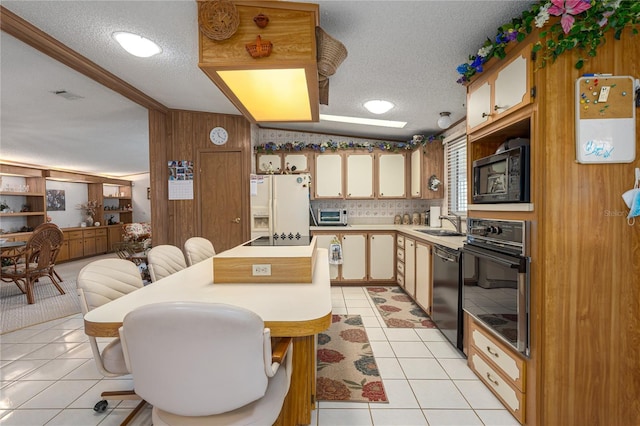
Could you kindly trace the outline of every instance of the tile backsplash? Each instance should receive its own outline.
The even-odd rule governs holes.
[[[319,208],[332,208],[347,209],[348,218],[349,224],[392,224],[396,215],[404,216],[404,214],[423,213],[429,210],[430,206],[441,206],[443,200],[404,200],[400,199],[394,200],[342,200],[338,199],[332,200],[323,199],[310,201],[315,214]]]

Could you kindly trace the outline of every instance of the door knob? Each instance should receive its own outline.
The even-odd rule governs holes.
[[[236,218],[231,221],[234,223],[240,223],[240,217],[236,217]]]

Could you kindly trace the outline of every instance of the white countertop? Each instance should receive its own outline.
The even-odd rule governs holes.
[[[296,322],[315,321],[331,313],[330,283],[328,262],[319,260],[329,258],[326,249],[317,249],[318,253],[312,283],[293,284],[289,283],[279,284],[213,284],[213,258],[203,261],[101,306],[89,312],[84,316],[85,322],[100,323],[121,323],[127,313],[138,307],[154,303],[173,301],[192,301],[226,303],[247,308],[255,312],[266,322]]]
[[[453,231],[454,229],[446,227],[434,228],[422,225],[407,225],[385,224],[356,224],[344,226],[314,226],[310,227],[310,231],[320,231],[341,233],[339,232],[393,231],[399,232],[417,240],[421,240],[433,244],[443,245],[450,248],[457,249],[461,248],[466,240],[466,236],[445,237],[429,235],[416,230],[419,229],[445,229]]]

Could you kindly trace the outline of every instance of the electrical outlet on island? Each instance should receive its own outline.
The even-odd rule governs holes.
[[[269,264],[253,264],[252,267],[252,275],[255,276],[270,276],[271,274],[271,265]]]

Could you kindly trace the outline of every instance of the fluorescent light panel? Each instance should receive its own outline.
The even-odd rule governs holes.
[[[407,122],[374,119],[343,116],[330,115],[324,114],[320,114],[320,120],[329,121],[340,122],[354,124],[360,124],[374,126],[397,128],[403,128],[406,126]]]
[[[300,67],[294,69],[266,69],[217,71],[218,75],[257,122],[276,121],[312,121],[310,101],[305,69]]]

